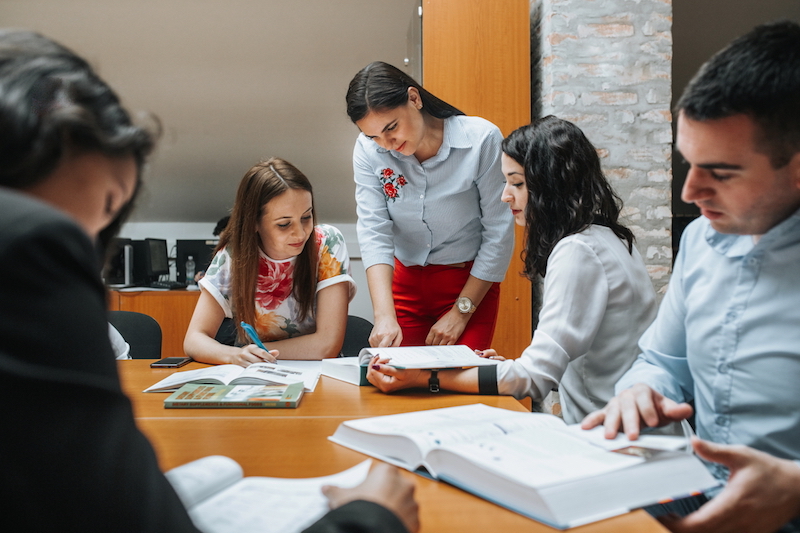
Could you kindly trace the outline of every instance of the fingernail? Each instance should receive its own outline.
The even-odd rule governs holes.
[[[380,369],[380,365],[372,365],[372,369],[374,370],[378,370]]]

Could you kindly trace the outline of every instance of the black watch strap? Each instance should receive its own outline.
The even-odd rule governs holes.
[[[436,393],[440,391],[440,388],[438,376],[438,370],[431,370],[431,375],[428,382],[429,386],[429,392]]]

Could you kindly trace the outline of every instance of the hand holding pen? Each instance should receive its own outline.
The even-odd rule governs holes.
[[[257,347],[261,350],[248,350],[249,352],[263,360],[264,362],[275,363],[279,355],[279,350],[268,350],[262,342],[253,326],[242,321],[240,325],[256,347]]]

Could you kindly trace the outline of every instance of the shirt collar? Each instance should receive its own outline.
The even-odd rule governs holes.
[[[462,122],[457,119],[457,115],[444,119],[444,128],[442,145],[435,156],[426,161],[435,162],[444,160],[449,156],[451,149],[470,149],[472,144]],[[415,156],[406,156],[397,152],[377,146],[378,153],[389,153],[397,159],[402,161]]]
[[[722,255],[729,257],[740,257],[748,254],[757,246],[761,248],[770,246],[778,240],[788,235],[800,235],[800,208],[785,220],[775,226],[762,236],[757,245],[753,240],[752,235],[739,235],[718,233],[708,222],[705,234],[706,241],[716,251]]]

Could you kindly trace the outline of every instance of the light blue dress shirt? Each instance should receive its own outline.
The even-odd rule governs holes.
[[[353,155],[358,220],[357,232],[365,269],[376,264],[394,265],[395,257],[407,266],[460,263],[475,260],[470,274],[479,279],[492,282],[502,281],[509,264],[514,245],[513,218],[509,207],[500,200],[504,182],[500,164],[502,135],[496,126],[479,117],[456,116],[445,119],[443,143],[435,156],[421,163],[414,157],[384,149],[363,134],[358,136]]]
[[[640,340],[641,354],[634,365],[616,385],[617,393],[641,381],[677,402],[695,400],[697,430],[699,437],[719,443],[747,445],[782,458],[800,460],[800,215],[799,211],[767,232],[755,245],[752,236],[727,235],[716,232],[704,217],[694,222],[684,232],[669,287],[656,319]],[[728,474],[718,464],[711,467],[717,477],[723,478]]]

